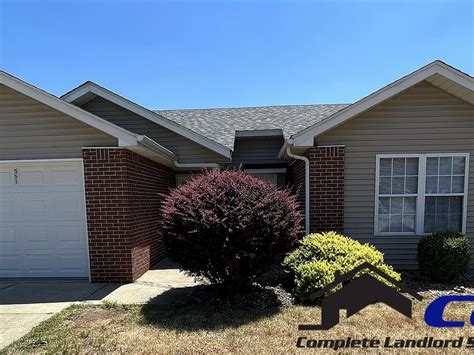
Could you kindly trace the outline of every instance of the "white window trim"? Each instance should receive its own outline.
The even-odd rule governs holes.
[[[424,233],[424,222],[425,200],[425,196],[463,196],[462,230],[461,231],[464,235],[466,232],[468,201],[469,177],[469,153],[428,153],[424,154],[376,154],[376,161],[375,195],[374,206],[374,236],[393,236],[416,235],[425,235],[430,233]],[[383,158],[418,158],[418,190],[416,204],[416,211],[415,232],[379,232],[378,222],[379,212],[378,214],[379,194],[379,186],[380,160]],[[450,194],[425,194],[426,169],[426,160],[431,157],[465,157],[464,193]],[[407,197],[413,196],[414,194],[403,195]],[[398,195],[394,195],[396,198]]]

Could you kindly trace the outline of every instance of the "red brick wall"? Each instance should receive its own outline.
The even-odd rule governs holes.
[[[129,282],[133,281],[145,272],[155,262],[163,255],[162,245],[157,237],[159,216],[159,209],[162,198],[161,193],[167,193],[169,187],[174,186],[174,172],[168,168],[125,149],[118,148],[106,149],[93,149],[85,148],[83,154],[87,218],[88,228],[91,276],[92,282]]]
[[[310,231],[315,232],[333,230],[343,232],[344,212],[344,161],[345,147],[315,147],[310,149],[305,153],[310,162]]]

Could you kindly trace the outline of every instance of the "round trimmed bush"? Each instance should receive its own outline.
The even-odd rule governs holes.
[[[419,242],[417,256],[420,274],[429,278],[433,281],[442,282],[449,282],[461,278],[467,271],[470,260],[470,246],[468,238],[460,232],[445,231],[431,234],[423,237]]]
[[[250,285],[259,272],[275,261],[275,257],[290,250],[302,232],[302,216],[298,209],[296,198],[287,191],[279,189],[257,178],[240,171],[209,171],[195,177],[175,189],[166,197],[163,207],[162,229],[165,246],[170,257],[181,264],[182,269],[194,276],[204,278],[214,284],[221,286],[224,292],[235,293]]]
[[[401,279],[400,274],[394,271],[392,267],[384,263],[383,254],[372,246],[368,244],[364,244],[335,232],[326,232],[308,235],[301,240],[300,245],[296,250],[286,257],[283,263],[295,276],[295,285],[294,292],[296,297],[303,301],[307,300],[311,294],[320,289],[333,282],[337,273],[344,274],[352,270],[365,262],[368,262],[393,278],[397,280]],[[387,281],[375,274],[371,273],[374,277],[390,285]]]

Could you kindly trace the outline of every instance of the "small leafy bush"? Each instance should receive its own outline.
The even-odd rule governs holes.
[[[420,273],[433,281],[442,282],[449,282],[461,278],[467,270],[470,260],[470,246],[468,238],[461,233],[450,231],[444,231],[431,234],[423,237],[418,244],[418,265]]]
[[[204,278],[228,293],[235,293],[250,285],[259,272],[275,261],[276,255],[289,252],[302,232],[302,217],[295,197],[285,190],[281,190],[257,178],[240,171],[210,171],[197,176],[175,189],[166,197],[163,208],[162,230],[164,243],[170,257],[180,263],[182,268],[193,276]]]
[[[303,301],[307,300],[311,294],[334,281],[337,273],[344,274],[365,262],[368,262],[398,281],[401,279],[400,274],[394,271],[392,267],[384,263],[383,254],[372,246],[368,244],[364,244],[334,232],[323,232],[325,233],[310,234],[303,238],[299,246],[296,250],[286,257],[283,263],[295,276],[295,287],[294,291],[297,298]],[[385,280],[376,275],[372,275],[385,282]]]

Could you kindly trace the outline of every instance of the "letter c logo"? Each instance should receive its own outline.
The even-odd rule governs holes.
[[[474,296],[461,295],[459,296],[442,296],[436,299],[429,304],[425,312],[424,320],[429,326],[436,327],[463,327],[465,322],[459,321],[447,321],[443,319],[443,313],[447,305],[451,302],[474,302]],[[471,325],[474,325],[474,312],[472,312],[470,316],[470,321]]]

